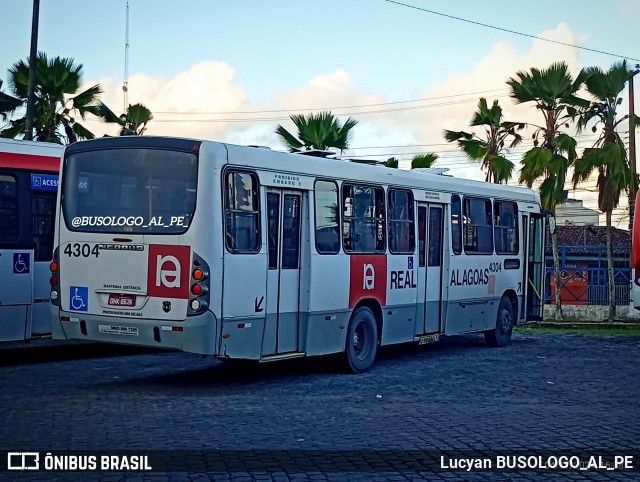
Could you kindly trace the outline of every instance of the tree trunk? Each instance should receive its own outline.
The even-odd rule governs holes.
[[[614,321],[616,314],[615,285],[615,278],[612,248],[612,234],[611,229],[612,211],[608,211],[606,214],[606,246],[608,270],[608,286],[609,308],[609,313],[608,318],[609,322]]]
[[[557,231],[552,234],[552,245],[554,268],[555,297],[555,314],[554,316],[556,320],[562,320],[563,316],[561,304],[561,295],[560,272],[559,249],[558,244]]]

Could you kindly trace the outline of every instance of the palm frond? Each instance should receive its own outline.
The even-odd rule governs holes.
[[[454,142],[458,141],[462,139],[469,140],[473,138],[473,134],[467,132],[461,131],[456,131],[444,130],[443,133],[445,139],[449,142]]]
[[[4,138],[8,138],[12,139],[17,137],[17,136],[25,133],[26,116],[16,120],[11,121],[8,126],[0,130],[0,137]]]
[[[73,124],[73,130],[80,140],[81,139],[94,139],[95,135],[90,131],[80,124],[76,122],[76,123]]]
[[[439,157],[437,153],[429,152],[424,154],[420,154],[413,157],[411,164],[411,169],[425,168],[429,168],[433,166],[436,161]]]
[[[288,131],[281,125],[278,125],[276,129],[275,128],[275,133],[281,137],[286,147],[292,152],[299,151],[304,145],[293,135]]]

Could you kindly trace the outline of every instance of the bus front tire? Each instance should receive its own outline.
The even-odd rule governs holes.
[[[358,374],[363,373],[369,370],[373,364],[377,353],[378,335],[377,325],[375,317],[370,309],[366,307],[359,307],[353,314],[349,323],[344,356],[345,368],[350,372]]]
[[[510,343],[514,324],[513,323],[513,307],[510,300],[505,296],[500,300],[496,320],[496,325],[495,329],[484,332],[486,342],[488,346],[495,347],[502,347],[506,346]]]

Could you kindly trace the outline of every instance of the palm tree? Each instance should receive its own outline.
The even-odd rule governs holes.
[[[420,154],[413,157],[411,164],[411,169],[426,168],[431,168],[435,162],[439,157],[437,153],[429,152],[424,154]]]
[[[143,135],[147,128],[146,126],[153,118],[153,114],[147,107],[140,103],[129,105],[126,112],[119,116],[113,113],[104,103],[100,102],[98,106],[99,111],[105,122],[111,123],[115,123],[121,126],[119,136],[130,135]]]
[[[385,167],[393,168],[398,169],[399,167],[399,160],[395,157],[389,157],[385,163],[384,162]]]
[[[495,99],[490,109],[485,98],[479,98],[478,109],[473,115],[470,126],[475,127],[485,126],[486,139],[482,139],[478,134],[461,131],[444,130],[444,137],[449,142],[457,142],[461,150],[472,160],[481,162],[481,169],[486,171],[485,182],[505,183],[509,180],[515,167],[514,163],[501,154],[505,149],[505,141],[510,137],[512,138],[509,148],[516,147],[522,140],[522,136],[515,131],[524,129],[525,123],[504,121],[502,109]]]
[[[566,120],[575,116],[578,108],[587,108],[590,102],[575,96],[586,77],[584,70],[579,73],[574,81],[565,62],[553,64],[546,69],[531,68],[529,72],[518,71],[515,78],[511,78],[506,82],[511,88],[510,94],[516,103],[533,103],[543,116],[544,126],[537,126],[533,135],[534,147],[524,154],[522,161],[523,166],[520,172],[520,181],[530,187],[537,181],[541,181],[539,189],[543,208],[555,214],[555,207],[564,200],[564,189],[568,168],[573,165],[577,156],[575,139],[560,131],[562,126],[567,126]],[[555,278],[555,314],[557,320],[562,318],[560,294],[559,261],[557,232],[553,232],[552,238]]]
[[[339,149],[341,151],[348,148],[351,135],[351,129],[359,122],[349,117],[343,126],[338,119],[329,111],[325,111],[318,114],[312,113],[305,117],[303,114],[295,115],[289,117],[298,129],[298,136],[297,138],[288,131],[282,125],[278,125],[275,131],[282,139],[286,147],[292,152],[315,149],[323,150],[331,148]]]
[[[34,118],[35,140],[61,143],[65,140],[59,128],[63,128],[68,142],[74,142],[79,139],[90,139],[96,136],[77,122],[71,114],[79,114],[82,119],[89,113],[99,116],[97,108],[98,97],[102,92],[100,85],[95,85],[77,94],[82,84],[83,65],[74,63],[74,59],[57,57],[50,59],[42,52],[37,55]],[[16,98],[20,99],[22,104],[26,105],[28,90],[29,63],[21,60],[10,67],[8,82]],[[0,131],[0,136],[7,138],[14,138],[25,133],[26,116],[11,121],[9,126]]]
[[[3,92],[2,91],[2,80],[0,80],[0,117],[3,121],[7,121],[9,115],[19,107],[23,105],[23,103],[21,99],[12,96]]]
[[[613,320],[616,314],[615,293],[615,283],[612,250],[611,227],[612,212],[619,204],[621,192],[630,188],[631,178],[625,145],[617,130],[620,123],[626,120],[628,115],[618,119],[617,108],[622,100],[619,96],[631,74],[625,61],[616,63],[607,71],[594,67],[585,69],[587,76],[585,84],[594,101],[581,114],[578,121],[578,132],[594,120],[593,132],[597,132],[597,126],[601,127],[600,134],[593,147],[585,149],[583,155],[575,162],[573,181],[574,187],[580,182],[587,180],[594,171],[598,172],[597,184],[598,188],[598,207],[606,215],[606,231],[609,295],[609,321]]]

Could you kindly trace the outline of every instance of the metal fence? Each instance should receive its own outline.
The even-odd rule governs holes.
[[[560,290],[562,305],[609,305],[609,285],[606,252],[606,245],[584,246],[568,246],[560,246]],[[614,267],[615,301],[616,305],[628,305],[631,300],[631,273],[628,246],[614,246]],[[555,303],[555,287],[553,261],[549,248],[547,254],[547,267],[545,279],[545,303],[551,304]]]
[[[608,270],[604,268],[567,268],[560,270],[560,285],[561,301],[563,305],[609,305],[609,289]],[[614,272],[615,292],[615,305],[628,305],[631,300],[630,296],[631,288],[631,268],[615,268]],[[555,303],[554,267],[547,267],[545,293],[545,303],[551,304]]]

